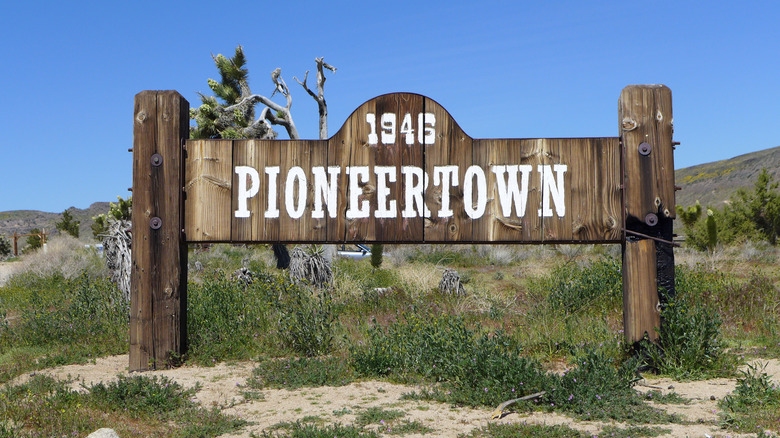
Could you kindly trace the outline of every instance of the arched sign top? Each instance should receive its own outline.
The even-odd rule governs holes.
[[[426,96],[414,93],[401,92],[380,95],[365,102],[353,111],[336,134],[330,138],[343,137],[347,135],[344,131],[363,125],[363,129],[368,127],[367,138],[369,145],[389,145],[397,142],[410,146],[416,144],[433,144],[437,138],[444,139],[444,133],[469,137],[463,131],[452,116],[444,107],[434,100]],[[447,130],[437,129],[437,125]]]

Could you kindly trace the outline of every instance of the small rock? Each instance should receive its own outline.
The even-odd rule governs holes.
[[[715,401],[716,399],[717,398],[713,395],[711,395],[710,398],[710,400]]]
[[[113,429],[107,428],[102,428],[87,436],[87,438],[120,438],[118,434]]]
[[[670,390],[674,390],[674,386],[672,385],[671,385],[666,389]]]

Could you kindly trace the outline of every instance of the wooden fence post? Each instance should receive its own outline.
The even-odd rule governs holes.
[[[671,91],[664,85],[632,85],[623,89],[619,101],[619,114],[620,134],[623,151],[624,221],[623,265],[624,325],[626,340],[630,343],[637,342],[646,336],[656,342],[661,324],[660,314],[661,306],[674,296],[674,269],[672,224],[675,217],[675,202],[673,148],[672,136],[673,130]]]
[[[139,371],[166,367],[186,350],[187,245],[183,235],[183,209],[184,201],[182,189],[184,153],[183,142],[189,135],[189,103],[176,91],[144,91],[134,97],[132,245],[130,337],[130,371]]]

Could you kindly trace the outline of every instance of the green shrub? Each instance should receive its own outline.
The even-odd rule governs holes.
[[[333,347],[334,333],[337,317],[334,304],[329,291],[309,288],[284,279],[279,281],[275,286],[278,293],[278,299],[275,303],[275,309],[278,315],[279,327],[279,335],[283,342],[297,353],[308,357],[320,355],[329,353]]]
[[[254,369],[252,378],[247,382],[249,386],[256,389],[271,388],[278,388],[295,389],[300,387],[337,386],[342,386],[351,382],[356,378],[355,372],[344,359],[337,357],[309,358],[303,357],[278,360],[267,360],[262,362]]]
[[[737,379],[737,385],[735,391],[720,401],[719,405],[724,411],[721,415],[721,421],[727,427],[740,430],[754,430],[758,427],[763,428],[776,428],[780,420],[780,387],[772,383],[765,371],[766,364],[753,365],[749,364],[747,371],[740,371],[741,377]]]
[[[202,284],[192,283],[188,284],[187,317],[187,327],[190,357],[197,362],[206,364],[229,359],[248,359],[262,351],[262,347],[269,344],[270,340],[265,337],[272,327],[270,305],[274,280],[264,276],[248,285],[244,282],[232,280],[220,271],[205,276]]]
[[[2,415],[0,422],[0,436],[58,437],[69,436],[84,436],[102,427],[112,427],[123,437],[213,437],[236,430],[245,425],[245,421],[223,415],[216,408],[208,410],[199,407],[191,398],[197,389],[186,390],[168,378],[141,376],[119,376],[117,381],[105,384],[101,383],[87,387],[82,391],[71,390],[69,381],[60,381],[44,375],[36,375],[22,385],[5,385],[0,388],[0,411]]]
[[[10,241],[4,234],[0,234],[0,260],[12,254],[13,250],[12,245]]]
[[[378,438],[379,436],[376,432],[363,430],[363,429],[353,425],[343,426],[339,424],[320,426],[314,424],[310,424],[299,421],[294,423],[282,423],[274,426],[275,430],[263,431],[260,437],[265,438],[331,438],[335,437],[344,438]]]
[[[8,348],[17,346],[70,345],[79,344],[85,346],[94,354],[117,353],[126,350],[129,318],[129,304],[118,289],[106,279],[92,279],[83,274],[79,279],[65,283],[66,288],[63,293],[67,300],[54,309],[35,290],[31,295],[28,307],[23,309],[16,324],[6,327],[0,335],[0,346]]]
[[[461,319],[449,316],[431,317],[410,312],[403,320],[392,324],[385,329],[375,326],[369,331],[367,345],[351,349],[353,365],[359,373],[369,376],[383,376],[390,375],[402,380],[421,378],[427,381],[437,381],[446,383],[448,401],[473,405],[496,405],[513,396],[518,390],[527,393],[538,391],[544,386],[545,378],[544,372],[538,363],[520,356],[520,349],[511,339],[501,333],[479,336],[467,328]]]
[[[349,277],[358,284],[360,289],[365,293],[371,292],[374,288],[385,288],[399,285],[400,280],[396,272],[391,270],[373,267],[364,261],[348,259],[337,260],[335,274],[338,277]]]
[[[127,410],[134,416],[152,416],[167,413],[172,413],[193,403],[190,399],[198,391],[197,387],[184,390],[180,384],[164,376],[132,375],[134,376],[119,375],[116,381],[112,381],[106,384],[101,382],[88,387],[91,402],[104,411]]]
[[[383,244],[373,244],[371,247],[371,255],[370,260],[372,268],[380,268],[382,264],[383,258]]]
[[[565,425],[545,425],[518,423],[510,424],[490,423],[482,428],[473,430],[470,434],[462,436],[465,438],[534,438],[540,437],[551,438],[587,438],[588,435],[573,429]]]
[[[723,352],[723,345],[720,335],[721,322],[718,313],[703,306],[694,306],[683,300],[678,299],[669,303],[662,311],[661,316],[663,323],[658,335],[658,345],[644,343],[648,365],[660,373],[671,375],[676,379],[698,379],[719,376],[727,376],[734,372],[735,362]]]
[[[30,234],[26,240],[28,246],[25,250],[34,250],[42,247],[43,241],[40,234],[41,230],[38,228],[33,228],[26,234]]]
[[[610,257],[604,257],[585,267],[570,264],[566,264],[555,268],[544,284],[550,291],[548,299],[553,308],[565,311],[570,314],[600,301],[606,300],[606,308],[616,307],[622,296],[622,284],[621,265],[619,261]]]

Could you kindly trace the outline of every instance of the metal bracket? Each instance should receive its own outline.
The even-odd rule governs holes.
[[[648,239],[675,247],[681,247],[681,245],[675,242],[666,240],[656,237],[651,236],[631,230],[623,229],[624,233],[629,234]]]

